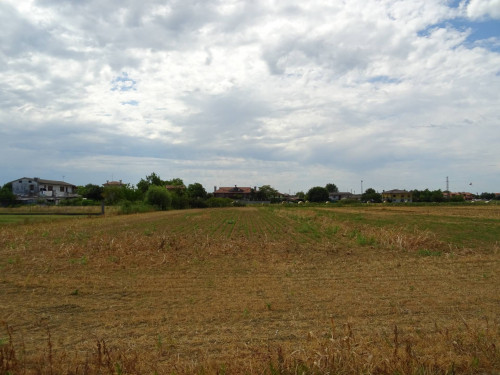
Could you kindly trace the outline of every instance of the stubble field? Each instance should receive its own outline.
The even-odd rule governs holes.
[[[0,374],[25,374],[270,373],[376,373],[380,374],[499,373],[500,301],[500,212],[498,207],[401,207],[381,206],[373,207],[262,207],[172,211],[136,215],[70,219],[51,222],[3,225],[0,229]]]

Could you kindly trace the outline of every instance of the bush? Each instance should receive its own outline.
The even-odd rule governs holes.
[[[197,198],[193,198],[189,200],[189,207],[192,208],[207,208],[208,206],[205,200]]]
[[[120,206],[119,213],[120,214],[126,214],[141,213],[150,212],[154,210],[154,209],[155,208],[150,205],[143,202],[138,201],[134,202],[128,201],[123,201]]]
[[[307,194],[307,199],[312,202],[324,202],[328,200],[329,200],[329,194],[327,189],[326,188],[317,186],[310,189]]]
[[[12,189],[11,184],[5,184],[0,191],[0,204],[3,206],[7,206],[15,204],[16,198],[14,194],[12,193]]]
[[[209,198],[206,202],[207,206],[210,207],[229,207],[233,205],[233,200],[229,198]]]
[[[156,185],[151,185],[147,190],[145,198],[145,202],[151,205],[156,207],[161,210],[166,210],[171,208],[172,201],[172,197],[170,193],[164,188]]]
[[[189,200],[187,196],[185,195],[174,192],[175,193],[171,193],[172,200],[171,203],[171,208],[176,209],[184,209],[189,208]]]
[[[99,206],[101,205],[101,201],[96,201],[91,199],[77,198],[73,198],[71,199],[64,199],[59,202],[59,205],[64,206]]]

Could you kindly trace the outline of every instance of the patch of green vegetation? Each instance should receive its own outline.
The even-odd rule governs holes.
[[[360,233],[359,232],[356,236],[356,241],[359,245],[366,246],[372,246],[376,244],[376,239],[373,237],[368,237]]]
[[[13,265],[21,263],[21,260],[19,256],[18,255],[14,258],[8,258],[7,263],[11,265]]]
[[[80,258],[76,258],[78,259],[72,258],[69,260],[70,264],[77,264],[84,265],[88,264],[88,258],[84,255]]]
[[[338,210],[328,214],[328,216],[344,223],[361,223],[378,228],[397,227],[409,232],[420,231],[428,231],[434,233],[443,241],[459,246],[464,246],[472,248],[479,248],[497,241],[500,236],[500,219],[488,217],[468,217],[449,211],[449,207],[443,206],[441,215],[436,208],[432,208],[432,215],[425,215],[408,213],[408,211],[372,210],[367,209],[362,212],[345,212]]]
[[[55,215],[57,214],[51,215],[22,215],[10,214],[8,215],[0,215],[0,226],[5,225],[27,225],[42,222],[50,222],[58,220],[68,220],[73,219],[79,216],[71,216]]]
[[[147,228],[143,231],[144,235],[149,237],[153,235],[156,231],[157,230],[156,225],[151,226],[153,227]]]
[[[328,236],[332,236],[336,235],[340,228],[337,224],[336,226],[329,227],[323,232]]]

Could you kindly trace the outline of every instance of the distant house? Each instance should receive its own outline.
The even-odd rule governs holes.
[[[443,194],[445,198],[449,199],[454,197],[458,197],[462,196],[465,201],[471,201],[474,199],[474,195],[472,193],[468,192],[444,192]]]
[[[20,178],[20,179],[12,181],[12,191],[18,201],[30,202],[34,202],[41,199],[48,201],[57,202],[62,199],[75,198],[79,197],[77,193],[77,187],[74,185],[63,181],[59,181],[42,179],[37,177],[33,178],[25,177]]]
[[[339,201],[345,199],[356,199],[355,195],[349,192],[332,192],[330,193],[329,194],[329,200],[332,201]]]
[[[179,192],[187,189],[185,185],[166,185],[165,188],[169,191],[175,191]]]
[[[382,197],[383,201],[400,203],[403,202],[412,202],[413,196],[412,197],[412,192],[404,190],[394,189],[393,190],[385,191],[382,192]]]
[[[218,190],[215,186],[213,196],[217,198],[229,198],[234,199],[251,200],[253,195],[257,188],[245,187],[239,187],[236,185],[233,187],[219,187]]]
[[[122,180],[116,181],[111,181],[107,180],[106,183],[103,184],[103,187],[120,187],[126,185],[124,184],[123,184]]]

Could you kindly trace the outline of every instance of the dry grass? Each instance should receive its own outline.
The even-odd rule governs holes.
[[[5,323],[0,334],[0,374],[197,373],[371,373],[375,374],[498,373],[500,362],[498,350],[499,327],[499,263],[497,242],[465,251],[457,244],[441,240],[439,233],[413,226],[374,225],[357,219],[360,211],[350,212],[339,209],[240,209],[196,210],[76,220],[0,228],[0,319]],[[442,220],[451,214],[445,209],[440,214],[396,213]],[[360,212],[376,220],[390,213],[371,209]]]

